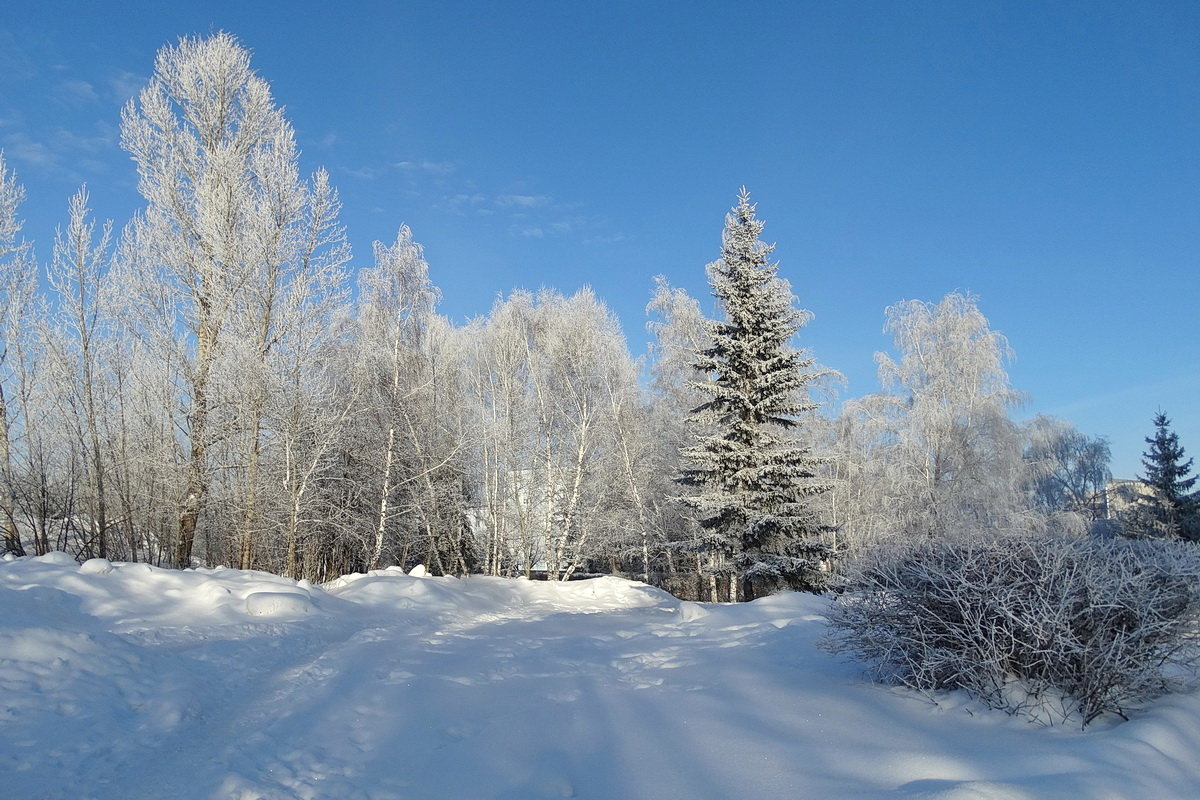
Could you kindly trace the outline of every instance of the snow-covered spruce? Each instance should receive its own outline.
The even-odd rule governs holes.
[[[1122,521],[1125,534],[1130,536],[1147,537],[1181,538],[1195,541],[1200,539],[1200,493],[1190,494],[1199,476],[1190,476],[1193,459],[1184,460],[1185,451],[1179,442],[1178,435],[1170,430],[1170,421],[1161,410],[1154,418],[1155,435],[1145,439],[1149,447],[1142,457],[1146,475],[1139,480],[1146,489],[1137,496],[1137,501]]]
[[[1009,536],[981,542],[960,538],[923,541],[861,563],[850,579],[850,591],[840,596],[831,611],[832,630],[824,645],[834,652],[851,654],[869,663],[876,678],[928,692],[963,689],[993,707],[1048,723],[1076,720],[1086,726],[1105,712],[1122,715],[1169,690],[1171,678],[1195,674],[1200,662],[1197,634],[1200,629],[1200,554],[1190,545],[1164,542]]]
[[[789,343],[808,318],[808,312],[797,309],[789,283],[777,276],[777,264],[768,261],[773,247],[758,240],[763,227],[744,187],[736,205],[726,217],[721,258],[708,266],[709,280],[724,320],[709,322],[711,345],[698,353],[694,366],[707,378],[694,384],[709,397],[691,415],[698,427],[695,444],[684,451],[687,461],[681,480],[699,491],[682,499],[701,516],[701,548],[708,555],[712,599],[717,599],[719,577],[728,578],[730,599],[737,601],[743,580],[752,594],[782,586],[811,589],[820,585],[820,564],[827,551],[819,536],[823,529],[812,499],[830,487],[817,479],[818,458],[792,434],[802,416],[818,408],[809,396],[808,386],[817,376],[812,358]]]

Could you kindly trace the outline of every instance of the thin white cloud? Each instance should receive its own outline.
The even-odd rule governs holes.
[[[568,234],[587,224],[586,218],[582,217],[575,217],[568,219],[564,219],[553,222],[549,226],[551,231],[558,234]]]
[[[408,173],[423,173],[440,177],[449,176],[457,170],[457,165],[452,162],[444,161],[421,160],[417,161],[406,160],[393,164],[396,168]]]
[[[13,160],[43,171],[59,175],[74,181],[85,180],[85,175],[107,170],[108,166],[102,157],[116,151],[118,139],[116,128],[108,123],[98,122],[89,134],[79,134],[66,129],[59,129],[42,139],[33,138],[23,130],[17,130],[0,137],[4,150]]]
[[[372,167],[360,167],[358,168],[345,168],[342,172],[351,177],[369,181],[378,178],[382,173],[380,170]]]
[[[495,205],[501,208],[516,208],[527,209],[548,206],[553,202],[553,198],[548,195],[533,195],[506,194],[495,197]]]
[[[15,83],[28,80],[34,78],[38,73],[36,62],[25,50],[12,32],[5,30],[0,30],[0,82]]]
[[[485,207],[489,199],[483,194],[476,192],[461,192],[445,199],[437,205],[458,214],[465,214],[470,210],[477,214],[491,211]]]
[[[108,89],[117,100],[123,104],[138,94],[142,88],[146,86],[149,81],[148,77],[132,72],[123,70],[114,73],[107,80]]]
[[[13,160],[44,169],[57,166],[59,160],[57,154],[43,142],[35,141],[22,131],[18,131],[3,137],[3,149],[7,156]]]
[[[588,237],[583,240],[584,245],[589,246],[614,244],[626,241],[626,236],[621,232],[609,234],[600,234]]]
[[[531,192],[525,181],[510,182],[505,191],[494,193],[481,190],[469,176],[464,175],[459,162],[424,159],[410,159],[393,163],[393,167],[402,173],[410,190],[415,194],[429,199],[432,207],[454,215],[494,219],[497,226],[511,236],[529,239],[540,239],[574,236],[588,237],[589,243],[602,244],[623,240],[623,235],[603,232],[605,221],[581,213],[581,203],[557,200],[552,194]]]
[[[67,157],[76,153],[101,153],[107,151],[114,151],[118,148],[119,136],[117,128],[111,123],[104,121],[99,121],[92,128],[91,132],[87,134],[78,134],[66,129],[59,129],[51,137],[51,148]]]
[[[54,92],[55,100],[69,107],[76,108],[99,102],[100,98],[92,84],[86,81],[74,79],[59,82]]]

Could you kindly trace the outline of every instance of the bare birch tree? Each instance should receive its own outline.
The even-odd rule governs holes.
[[[111,323],[104,305],[112,226],[108,221],[102,226],[97,240],[95,223],[90,217],[87,189],[83,187],[70,199],[68,226],[57,233],[47,279],[57,298],[58,314],[50,340],[65,377],[63,391],[67,396],[64,408],[72,422],[83,458],[87,489],[84,522],[94,555],[108,558],[110,519],[106,478],[108,470],[104,427],[108,414],[107,401],[109,394],[102,377],[105,329]]]
[[[430,377],[422,365],[426,334],[439,294],[429,280],[428,269],[420,245],[414,242],[410,228],[402,226],[393,245],[375,242],[375,267],[360,273],[360,308],[356,342],[360,350],[356,379],[364,389],[361,396],[376,429],[368,434],[369,460],[377,467],[374,474],[376,503],[367,561],[369,569],[380,567],[390,548],[401,536],[395,527],[403,521],[396,508],[401,487],[407,488],[422,476],[413,463],[402,463],[412,441],[406,434],[416,429],[409,406],[420,402],[419,395],[428,392]],[[398,560],[404,561],[407,554],[401,553]]]
[[[507,298],[497,300],[486,319],[473,322],[465,331],[469,344],[469,401],[477,412],[472,441],[478,491],[476,522],[483,542],[483,570],[490,575],[522,573],[529,576],[537,563],[542,562],[544,541],[536,534],[536,510],[542,502],[535,494],[533,468],[535,421],[528,384],[535,326],[535,300],[529,292],[515,292]]]
[[[660,275],[646,312],[654,317],[646,326],[653,337],[650,351],[650,390],[652,394],[651,412],[657,436],[656,494],[666,499],[675,497],[674,502],[666,503],[661,512],[662,526],[667,543],[665,551],[668,585],[673,592],[698,599],[701,595],[701,582],[703,578],[703,556],[700,546],[700,528],[695,513],[676,498],[681,488],[673,480],[683,466],[682,450],[691,444],[692,435],[687,421],[689,413],[708,399],[695,385],[694,354],[708,344],[708,324],[698,301],[681,288],[671,286]],[[680,560],[686,565],[676,575],[676,564]],[[691,575],[691,581],[687,583],[683,575]]]
[[[1008,415],[1021,396],[1011,387],[1005,365],[1010,353],[1005,337],[990,329],[973,296],[954,293],[935,304],[911,300],[888,308],[886,330],[893,335],[898,356],[878,355],[880,379],[888,391],[846,404],[839,425],[843,465],[835,494],[839,501],[839,521],[845,546],[857,552],[886,537],[934,538],[986,530],[995,532],[1027,530],[1040,524],[1024,492],[1025,474],[1020,430]]]
[[[256,172],[274,181],[264,188],[263,210],[273,223],[261,227],[254,274],[239,302],[234,324],[236,349],[242,356],[236,360],[240,428],[236,459],[243,467],[235,525],[237,562],[242,569],[253,568],[272,526],[262,513],[273,500],[262,496],[280,483],[274,478],[264,483],[266,441],[271,434],[268,416],[278,420],[271,407],[282,392],[303,391],[304,387],[285,383],[301,364],[314,359],[324,340],[319,334],[342,295],[349,249],[338,221],[340,203],[324,169],[314,174],[311,190],[299,180],[294,145],[280,143],[266,151],[267,162],[255,166]]]
[[[0,153],[0,523],[4,529],[4,549],[22,556],[25,552],[17,522],[16,493],[17,472],[15,451],[21,434],[25,404],[20,399],[27,392],[26,348],[36,285],[36,266],[30,245],[20,237],[23,222],[19,216],[19,208],[25,197],[24,190]]]

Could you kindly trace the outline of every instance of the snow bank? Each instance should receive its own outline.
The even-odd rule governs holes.
[[[736,606],[683,603],[642,584],[609,578],[563,584],[477,577],[461,580],[385,570],[342,578],[323,588],[271,575],[225,569],[170,571],[137,564],[84,564],[55,555],[0,561],[0,766],[4,798],[85,797],[97,800],[136,798],[430,798],[705,798],[913,797],[967,800],[1103,797],[1200,797],[1200,697],[1168,696],[1129,723],[1102,725],[1086,733],[1034,727],[975,705],[960,694],[926,699],[863,682],[859,666],[832,659],[813,645],[824,630],[825,599],[788,593]]]
[[[249,616],[264,617],[276,617],[301,615],[309,613],[313,610],[313,604],[308,595],[296,592],[254,592],[246,596],[246,609]]]
[[[324,586],[330,594],[341,599],[382,609],[418,609],[423,613],[440,613],[466,617],[479,615],[502,616],[546,615],[552,613],[598,613],[619,609],[650,607],[674,608],[679,602],[666,592],[638,583],[612,577],[567,582],[537,581],[474,576],[464,579],[407,574],[394,567],[340,578]]]

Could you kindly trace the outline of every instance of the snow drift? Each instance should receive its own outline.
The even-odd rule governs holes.
[[[352,798],[702,798],[917,797],[958,799],[1200,797],[1200,697],[1167,696],[1127,724],[1099,723],[1087,732],[1038,728],[948,694],[933,704],[908,692],[865,684],[858,665],[835,660],[813,646],[824,630],[825,599],[787,593],[734,607],[680,602],[660,591],[615,577],[561,584],[475,577],[463,580],[415,576],[393,569],[342,578],[323,588],[263,573],[222,569],[175,571],[134,564],[86,562],[55,555],[0,561],[0,795],[17,800],[28,798]]]

